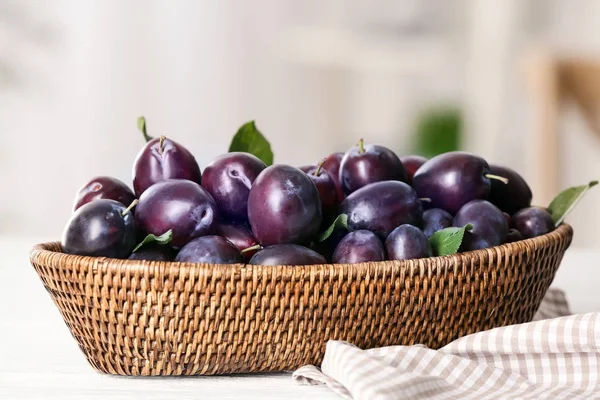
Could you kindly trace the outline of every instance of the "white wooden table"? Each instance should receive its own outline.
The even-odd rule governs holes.
[[[241,399],[339,399],[325,387],[300,386],[294,383],[289,373],[222,377],[152,378],[133,378],[109,376],[97,372],[90,367],[68,331],[62,319],[28,261],[29,248],[36,240],[12,240],[8,238],[0,238],[0,303],[2,307],[0,322],[0,399],[75,399],[79,400],[108,398],[112,400],[131,399]],[[600,310],[600,298],[597,294],[600,283],[600,252],[580,251],[571,248],[564,260],[554,285],[567,290],[574,313]]]

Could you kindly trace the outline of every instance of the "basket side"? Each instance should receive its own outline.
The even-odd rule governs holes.
[[[342,265],[290,266],[269,267],[245,265],[221,266],[104,259],[61,254],[58,244],[43,245],[33,250],[31,260],[83,352],[94,367],[108,373],[126,375],[188,375],[291,370],[308,363],[320,364],[328,339],[346,340],[362,348],[422,343],[432,348],[438,348],[461,336],[494,327],[531,321],[571,241],[572,231],[566,224],[541,237],[478,251],[428,259]]]

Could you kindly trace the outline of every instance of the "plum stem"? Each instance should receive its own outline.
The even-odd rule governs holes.
[[[485,177],[503,182],[504,184],[508,184],[510,180],[504,177],[492,174],[486,174]]]
[[[259,244],[252,246],[244,249],[239,253],[244,254],[251,251],[257,250],[261,250],[262,248],[263,247]]]
[[[321,170],[325,161],[326,161],[326,158],[324,158],[317,166],[317,167],[313,174],[315,176],[320,176]]]
[[[132,203],[122,212],[122,216],[124,217],[128,213],[139,203],[139,201],[138,199],[134,199]]]
[[[364,141],[363,138],[361,138],[358,143],[359,150],[359,154],[363,154],[365,151],[364,145]]]
[[[139,130],[141,131],[146,142],[148,142],[154,138],[150,136],[147,133],[146,121],[144,116],[140,116],[137,121],[137,125]]]
[[[431,198],[419,198],[420,201],[430,203],[432,201]]]
[[[164,136],[160,136],[159,141],[159,145],[158,150],[159,154],[163,155],[162,154],[164,150],[164,142],[166,139],[167,138],[163,135]]]

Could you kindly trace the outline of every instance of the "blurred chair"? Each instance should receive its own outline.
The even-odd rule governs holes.
[[[534,127],[528,145],[529,167],[529,174],[531,178],[532,190],[536,195],[534,202],[538,204],[548,204],[559,191],[560,185],[560,138],[561,134],[559,120],[562,109],[568,99],[573,101],[592,131],[600,138],[600,59],[571,58],[537,54],[526,59],[526,76],[533,98],[534,114]]]

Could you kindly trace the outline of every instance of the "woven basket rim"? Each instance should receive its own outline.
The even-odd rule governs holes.
[[[351,267],[356,269],[370,267],[376,265],[394,267],[415,267],[415,261],[418,267],[427,269],[429,267],[443,265],[454,259],[466,260],[487,258],[502,251],[509,252],[517,252],[524,247],[534,247],[542,246],[547,239],[553,242],[573,235],[573,228],[565,222],[551,232],[537,237],[500,245],[489,248],[459,253],[443,256],[439,256],[410,260],[390,260],[375,262],[366,262],[351,264],[336,264],[332,263],[311,265],[284,265],[272,266],[254,265],[245,263],[229,264],[213,264],[167,261],[132,260],[103,257],[84,256],[68,254],[47,249],[55,246],[61,242],[47,242],[36,244],[30,251],[30,258],[32,262],[40,257],[51,255],[60,257],[61,262],[110,265],[117,262],[120,269],[131,269],[131,270],[152,268],[160,264],[181,269],[191,268],[195,269],[212,270],[225,268],[230,269],[248,268],[273,269],[279,269],[284,268],[310,270],[326,270],[338,271]]]

